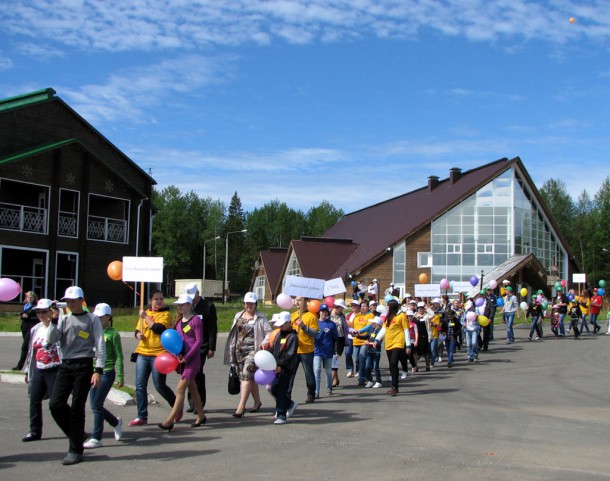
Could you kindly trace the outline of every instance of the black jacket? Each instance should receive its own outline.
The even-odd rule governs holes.
[[[202,320],[202,338],[201,353],[207,353],[207,351],[216,351],[217,337],[218,330],[217,321],[217,315],[215,306],[213,302],[200,296],[199,302],[192,307],[195,313],[201,316]]]

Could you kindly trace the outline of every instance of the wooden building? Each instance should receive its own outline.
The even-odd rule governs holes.
[[[57,299],[62,297],[66,287],[75,284],[83,288],[89,303],[106,302],[113,306],[134,304],[134,294],[124,282],[110,280],[106,272],[108,264],[125,256],[149,256],[151,247],[152,195],[154,180],[60,98],[52,88],[0,101],[0,275],[20,282],[24,291],[32,290],[42,297]]]

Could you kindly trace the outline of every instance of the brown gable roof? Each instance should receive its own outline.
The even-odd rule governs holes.
[[[279,283],[281,282],[281,278],[282,268],[284,264],[288,250],[287,248],[271,248],[271,249],[260,251],[261,260],[267,279],[266,279],[271,291],[275,293],[279,287]]]
[[[470,195],[504,171],[512,167],[520,159],[517,157],[511,160],[504,158],[460,174],[459,169],[453,169],[450,178],[440,180],[436,177],[430,177],[428,186],[416,190],[346,215],[325,233],[324,237],[339,238],[351,238],[359,247],[345,264],[339,267],[339,272],[353,272],[383,254],[387,248],[408,237],[452,207]]]
[[[343,277],[345,273],[338,270],[354,252],[359,247],[350,240],[308,237],[302,237],[301,240],[293,240],[290,247],[294,251],[301,268],[301,273],[303,277],[314,278],[329,280],[338,277]]]

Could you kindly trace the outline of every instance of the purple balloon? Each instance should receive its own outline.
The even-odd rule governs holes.
[[[479,297],[475,300],[475,304],[477,307],[481,307],[485,303],[485,299],[481,297]]]
[[[254,379],[257,384],[261,385],[265,385],[269,384],[274,380],[276,375],[275,371],[266,371],[259,369],[254,373]]]
[[[479,281],[478,277],[476,275],[472,275],[470,279],[470,283],[473,287],[477,286],[477,285]]]

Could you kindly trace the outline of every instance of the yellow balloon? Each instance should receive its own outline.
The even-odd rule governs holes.
[[[490,321],[486,316],[480,315],[478,317],[478,323],[483,327],[485,327],[489,325],[490,323]]]
[[[520,293],[522,297],[526,297],[528,293],[527,289],[526,288],[522,288],[520,291]]]

